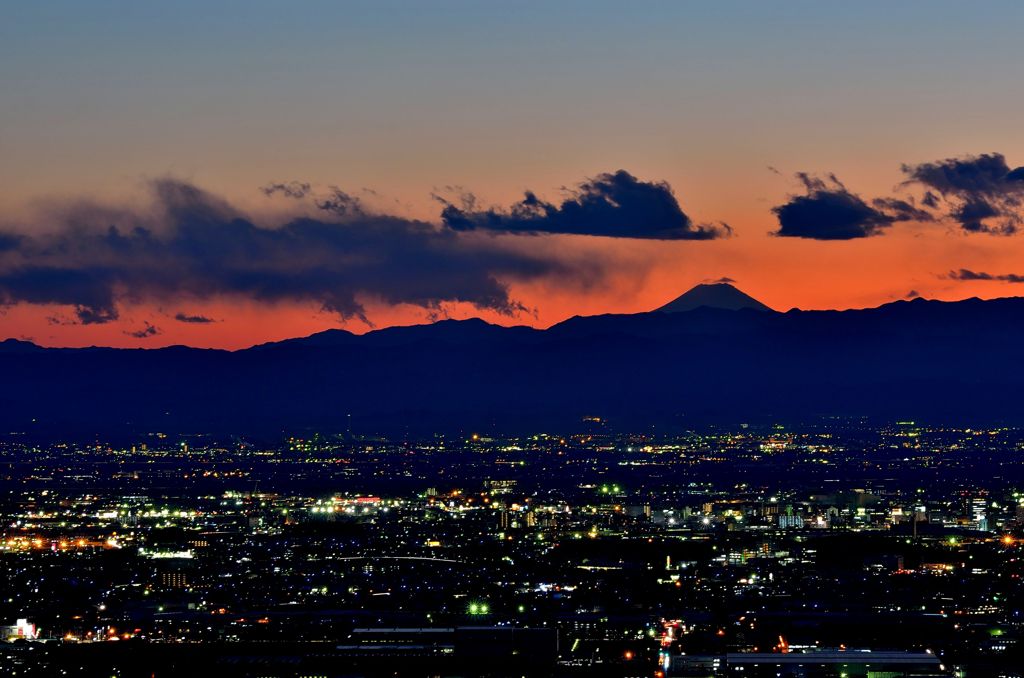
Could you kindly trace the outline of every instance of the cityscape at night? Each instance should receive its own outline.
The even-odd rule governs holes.
[[[1024,678],[1024,89],[1020,83],[1024,4],[1018,0],[674,0],[30,0],[0,0],[0,678]]]
[[[31,442],[8,438],[0,454],[3,581],[0,615],[11,620],[2,657],[22,675],[148,675],[155,668],[184,674],[205,667],[224,675],[402,675],[415,671],[441,675],[514,671],[527,675],[682,676],[767,675],[1021,676],[1024,593],[1024,431],[1010,428],[960,429],[905,422],[878,425],[856,420],[832,420],[801,428],[740,426],[667,436],[619,433],[595,415],[562,436],[393,438],[347,432],[292,437],[273,443],[153,433],[128,445]]]

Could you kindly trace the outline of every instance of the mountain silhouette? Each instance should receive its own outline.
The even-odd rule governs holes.
[[[546,329],[496,326],[477,319],[382,329],[359,336],[339,329],[235,351],[173,347],[158,349],[50,349],[19,341],[0,342],[0,430],[39,437],[136,435],[150,432],[243,434],[273,436],[309,431],[345,431],[350,414],[355,433],[420,434],[461,431],[530,432],[578,429],[582,417],[599,416],[622,430],[674,431],[715,423],[811,421],[821,417],[870,417],[887,420],[910,418],[947,424],[1024,424],[1020,395],[1024,364],[1018,357],[1024,341],[1024,298],[946,302],[916,299],[861,310],[771,312],[702,306],[688,311],[575,317]]]
[[[703,307],[732,310],[749,309],[761,311],[771,311],[772,309],[727,282],[699,284],[670,302],[660,307],[655,311],[670,313],[690,311]]]

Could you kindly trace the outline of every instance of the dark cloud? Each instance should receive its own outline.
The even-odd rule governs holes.
[[[774,233],[779,236],[826,240],[845,240],[878,235],[895,222],[914,220],[931,220],[931,214],[915,206],[912,201],[894,198],[881,198],[873,200],[870,205],[858,195],[852,192],[831,173],[824,179],[804,173],[797,173],[797,178],[804,186],[805,194],[791,197],[787,203],[773,208],[779,222],[779,230]]]
[[[330,186],[325,194],[314,191],[310,183],[297,181],[270,183],[259,190],[269,197],[280,194],[285,197],[300,200],[308,198],[317,209],[341,217],[346,217],[366,215],[366,211],[358,197],[352,195],[335,186]]]
[[[245,298],[265,303],[310,301],[342,317],[365,317],[363,302],[372,300],[387,304],[410,304],[434,311],[446,303],[461,302],[508,315],[527,310],[509,294],[509,283],[543,278],[586,285],[601,277],[602,261],[561,260],[547,250],[533,249],[502,239],[462,233],[429,223],[353,210],[328,210],[332,219],[295,218],[275,228],[259,226],[222,200],[187,183],[163,179],[152,184],[152,205],[136,212],[79,204],[45,223],[3,236],[15,245],[0,252],[0,306],[22,303],[71,306],[78,323],[102,323],[117,319],[119,304],[155,301],[165,303],[216,296]]]
[[[17,248],[21,242],[21,238],[15,235],[10,234],[0,233],[0,252]]]
[[[934,217],[932,213],[915,205],[913,199],[889,198],[876,198],[871,202],[875,209],[893,218],[894,221],[910,221],[927,222],[934,221]]]
[[[134,338],[142,339],[151,337],[160,334],[161,330],[148,322],[147,321],[142,329],[134,331],[127,331],[123,333]]]
[[[1016,231],[1016,224],[1006,222],[1001,226],[993,227],[985,221],[1001,216],[1001,212],[991,203],[983,199],[971,199],[951,209],[950,215],[958,222],[964,230],[971,232],[1011,234]]]
[[[965,282],[974,281],[995,281],[1011,283],[1024,283],[1024,274],[993,274],[985,272],[978,272],[968,269],[960,269],[949,272],[948,277],[952,279]]]
[[[704,282],[714,284],[734,284],[738,281],[730,277],[725,276],[715,279],[705,279]]]
[[[311,190],[311,186],[308,182],[292,181],[289,182],[271,183],[260,188],[261,192],[268,197],[279,194],[289,198],[298,199],[304,198]]]
[[[341,217],[354,216],[364,216],[366,213],[360,200],[336,187],[332,186],[327,196],[315,198],[314,203],[318,209]]]
[[[108,308],[104,307],[95,308],[79,304],[75,306],[75,313],[78,319],[79,323],[84,325],[91,324],[101,324],[118,319],[118,313],[115,307],[112,306]]]
[[[474,196],[465,191],[454,201],[435,195],[444,205],[441,217],[444,224],[454,231],[486,231],[531,234],[571,234],[627,238],[675,240],[705,240],[727,236],[731,231],[727,225],[697,225],[682,210],[670,186],[664,182],[644,182],[622,169],[613,173],[601,174],[580,184],[559,204],[545,201],[529,190],[521,201],[506,209],[480,209]]]
[[[174,319],[179,322],[194,324],[207,324],[217,322],[213,319],[202,315],[192,315],[180,312],[174,315]]]
[[[68,266],[52,263],[57,257],[45,255],[50,253],[59,254],[60,243],[49,244],[41,253],[45,256],[37,259],[34,255],[37,243],[26,237],[20,239],[20,247],[8,251],[0,258],[0,262],[11,262],[6,265],[0,263],[0,306],[20,302],[35,304],[59,304],[73,306],[79,324],[99,324],[116,319],[114,283],[115,278],[106,266]]]
[[[926,190],[922,203],[933,208],[943,208],[948,216],[968,232],[1007,235],[1017,232],[1024,223],[1024,166],[1011,170],[1002,154],[992,153],[911,165],[903,165],[902,170],[908,177],[907,184],[919,184]]]
[[[911,300],[916,299],[921,297],[920,293],[916,290],[910,290],[904,297],[904,299]]]

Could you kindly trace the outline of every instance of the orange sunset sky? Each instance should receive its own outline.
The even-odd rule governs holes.
[[[866,308],[916,295],[944,300],[1018,295],[1024,270],[1023,185],[1014,173],[1024,162],[1017,47],[1024,13],[1018,4],[869,3],[855,11],[835,3],[652,3],[645,12],[626,12],[614,3],[426,3],[418,5],[312,3],[300,13],[267,3],[207,10],[202,21],[187,21],[188,10],[102,2],[18,7],[0,29],[0,336],[52,346],[156,347],[177,344],[232,349],[338,327],[357,332],[448,317],[545,327],[574,315],[650,311],[698,283],[728,277],[746,292],[778,310]],[[566,217],[594,178],[624,169],[659,200],[672,194],[686,220],[682,237],[650,237],[647,207],[631,210],[613,192],[597,196],[619,233]],[[856,238],[789,233],[775,210],[803,197],[821,207],[831,198],[865,205]],[[230,245],[231,224],[240,219],[258,231],[280,231],[299,218],[352,231],[343,245],[326,252],[305,235],[254,249]],[[911,168],[953,168],[987,155],[1007,164],[978,185],[958,174],[947,181]],[[202,200],[183,209],[154,193],[164,180],[202,190]],[[528,189],[556,213],[515,222],[510,215]],[[129,248],[93,240],[113,225],[121,235],[146,229]],[[480,301],[471,288],[482,278],[495,282],[499,302]],[[347,212],[322,208],[335,186],[352,199]],[[725,223],[729,237],[694,238],[691,229]],[[277,183],[308,186],[300,197],[259,190]],[[458,208],[469,227],[444,220],[442,200]],[[910,215],[873,200],[907,200],[922,213]],[[980,201],[995,213],[974,222],[964,215]],[[338,311],[335,293],[355,300],[360,312]],[[826,227],[830,212],[813,212],[810,228]],[[963,269],[989,279],[966,280],[950,273]],[[209,241],[188,229],[224,231]],[[825,183],[814,186],[795,176],[801,171]],[[925,205],[929,191],[943,200]]]

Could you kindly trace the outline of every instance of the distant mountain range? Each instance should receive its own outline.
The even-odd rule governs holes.
[[[700,286],[653,313],[574,317],[545,330],[495,326],[481,320],[443,321],[428,325],[388,328],[362,335],[336,330],[232,352],[181,347],[157,349],[50,349],[15,340],[0,341],[0,431],[59,437],[156,431],[276,434],[310,430],[345,431],[350,417],[355,433],[385,432],[478,431],[520,432],[576,429],[583,417],[601,417],[622,430],[675,430],[714,422],[807,421],[821,416],[914,418],[939,422],[1024,424],[1024,298],[946,302],[919,299],[895,302],[867,310],[776,312],[728,285]]]

